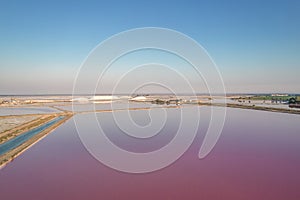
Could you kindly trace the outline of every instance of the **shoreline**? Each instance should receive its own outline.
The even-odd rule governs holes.
[[[299,110],[293,109],[278,108],[270,107],[265,107],[254,105],[255,106],[247,105],[235,104],[229,103],[225,104],[217,103],[200,103],[199,101],[198,105],[201,106],[209,106],[224,107],[235,108],[242,109],[255,110],[260,111],[275,112],[280,113],[293,114],[300,115],[300,108]]]
[[[0,145],[13,138],[23,134],[24,133],[40,126],[52,120],[58,116],[53,114],[51,115],[45,114],[47,115],[41,115],[39,116],[35,119],[17,126],[12,128],[8,130],[6,130],[0,133]],[[12,118],[11,116],[10,118]]]
[[[15,159],[28,149],[38,142],[44,138],[54,130],[71,118],[74,115],[69,113],[68,114],[64,113],[65,114],[58,115],[57,117],[61,116],[65,116],[66,117],[62,119],[56,123],[49,127],[44,130],[26,141],[17,147],[6,153],[0,156],[0,170],[4,168],[4,167]],[[25,133],[29,130],[25,130],[27,131],[22,132],[23,135]],[[46,123],[43,123],[38,126],[41,126]]]

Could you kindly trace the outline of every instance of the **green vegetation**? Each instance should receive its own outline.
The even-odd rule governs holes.
[[[155,100],[151,102],[154,104],[162,105],[166,103],[166,101],[158,99]]]
[[[286,96],[277,96],[265,95],[263,96],[254,96],[249,98],[252,100],[269,100],[273,101],[271,100],[276,101],[276,100],[279,101],[286,101],[295,96],[288,96],[290,95]]]
[[[284,96],[278,95],[279,96],[273,95],[255,95],[253,96],[244,96],[244,97],[242,96],[238,98],[234,98],[235,100],[248,101],[254,100],[269,101],[288,101],[292,98],[298,98],[300,97],[296,97],[293,95],[288,95]]]

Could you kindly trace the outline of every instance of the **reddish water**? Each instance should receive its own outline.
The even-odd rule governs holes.
[[[177,162],[166,168],[149,174],[127,174],[113,170],[101,164],[89,155],[80,141],[75,129],[73,120],[69,121],[57,129],[44,139],[35,145],[0,171],[0,189],[1,199],[26,199],[30,200],[63,199],[166,199],[233,199],[250,200],[256,199],[273,200],[279,199],[300,200],[300,194],[300,116],[285,114],[234,109],[228,109],[227,119],[220,139],[214,149],[205,159],[201,160],[197,157],[209,116],[202,118],[201,125],[198,136],[189,150]],[[165,131],[171,130],[172,126],[167,126]],[[201,108],[205,114],[207,108]],[[111,127],[111,123],[107,123],[107,128]],[[162,145],[156,143],[157,147]]]

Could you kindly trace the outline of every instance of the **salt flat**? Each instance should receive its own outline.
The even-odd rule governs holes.
[[[9,130],[12,129],[25,123],[29,122],[38,118],[40,116],[8,116],[10,117],[0,118],[0,136],[3,131]]]

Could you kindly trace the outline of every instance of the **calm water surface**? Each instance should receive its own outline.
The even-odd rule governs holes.
[[[299,172],[300,166],[300,116],[287,114],[235,109],[228,109],[227,118],[223,132],[217,144],[211,153],[205,158],[201,160],[197,157],[210,117],[208,108],[204,106],[201,110],[201,120],[197,137],[187,152],[177,161],[168,167],[152,173],[144,174],[128,174],[116,171],[101,164],[90,155],[82,144],[77,134],[73,120],[69,120],[0,171],[0,187],[1,199],[90,199],[232,199],[251,200],[255,199],[274,200],[278,199],[300,200],[300,176]],[[168,118],[166,124],[160,133],[146,142],[131,138],[123,134],[112,121],[112,113],[100,113],[96,115],[106,131],[110,131],[108,137],[121,147],[128,150],[141,152],[154,150],[161,147],[174,137],[174,133],[177,129],[179,120],[176,116],[178,109],[167,109],[172,117]],[[147,111],[133,111],[132,118],[137,124],[144,125],[150,122]],[[77,116],[79,120],[86,120],[86,124],[94,117],[93,113]]]
[[[1,107],[0,110],[0,116],[16,115],[33,114],[48,114],[53,113],[60,112],[60,111],[53,108],[47,107]]]
[[[121,109],[136,108],[155,107],[159,107],[160,105],[153,104],[144,102],[137,102],[119,101],[114,101],[116,102],[106,103],[96,103],[78,104],[70,105],[60,106],[56,106],[59,108],[70,111],[85,111],[102,110]]]

